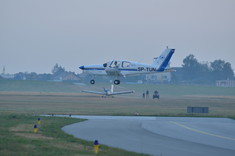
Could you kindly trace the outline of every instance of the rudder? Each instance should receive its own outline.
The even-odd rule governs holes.
[[[169,48],[165,49],[159,57],[155,58],[154,57],[153,66],[156,66],[158,72],[159,71],[164,71],[168,64],[175,50],[176,49],[167,49]]]

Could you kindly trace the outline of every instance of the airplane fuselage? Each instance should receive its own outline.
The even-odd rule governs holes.
[[[84,72],[84,73],[88,74],[101,75],[121,76],[137,75],[142,74],[147,74],[161,72],[163,71],[157,69],[156,67],[148,65],[149,64],[143,64],[130,61],[127,61],[114,60],[112,61],[107,63],[107,67],[104,67],[104,65],[89,65],[80,67]],[[121,62],[121,66],[117,67],[109,66],[115,61]],[[129,66],[123,66],[122,64],[126,63],[127,62],[129,63]]]

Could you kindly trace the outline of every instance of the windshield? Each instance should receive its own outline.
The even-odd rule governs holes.
[[[112,63],[110,65],[111,68],[116,68],[120,67],[120,63],[121,65],[120,61],[112,61]]]

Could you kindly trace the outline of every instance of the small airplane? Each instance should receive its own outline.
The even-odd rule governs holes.
[[[86,90],[82,90],[82,92],[87,93],[95,94],[104,95],[102,97],[110,96],[124,94],[134,93],[134,91],[126,91],[114,92],[114,87],[115,86],[111,85],[111,89],[105,89],[105,87],[103,92],[93,91]]]
[[[111,76],[115,78],[114,83],[116,85],[120,84],[120,82],[119,77],[134,76],[142,74],[151,74],[159,72],[169,72],[174,71],[169,68],[167,68],[169,62],[175,50],[176,49],[170,49],[167,47],[161,54],[159,57],[154,58],[153,63],[151,64],[145,64],[131,61],[117,60],[113,60],[103,64],[93,65],[81,66],[79,67],[84,73],[95,76],[95,75],[100,76]],[[95,81],[93,77],[90,81],[91,84],[95,84]]]

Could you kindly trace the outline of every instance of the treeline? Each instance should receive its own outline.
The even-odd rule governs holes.
[[[74,72],[66,71],[65,68],[62,67],[57,64],[53,67],[52,72],[52,74],[38,74],[34,72],[29,73],[25,72],[21,72],[17,73],[14,75],[14,79],[19,80],[46,80],[57,81],[76,80],[74,81],[79,80],[79,75],[78,75]]]
[[[187,83],[206,84],[215,84],[215,81],[220,80],[224,80],[228,79],[233,80],[234,78],[234,73],[230,63],[220,59],[214,61],[209,63],[202,63],[197,60],[193,54],[190,54],[190,55],[185,58],[184,58],[182,67],[175,70],[177,70],[177,71],[172,73],[172,82],[179,83]]]

